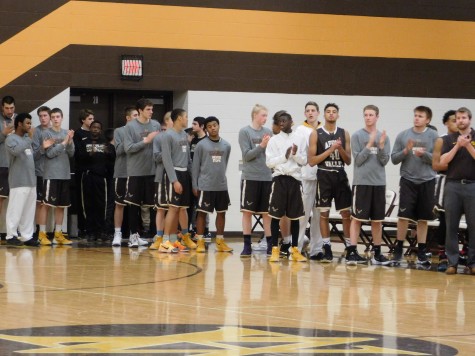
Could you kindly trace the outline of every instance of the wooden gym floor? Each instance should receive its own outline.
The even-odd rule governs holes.
[[[434,270],[418,270],[411,261],[398,267],[379,267],[367,265],[348,268],[338,257],[330,265],[316,262],[301,263],[286,261],[270,265],[263,251],[243,260],[239,256],[242,246],[240,239],[228,239],[235,253],[215,253],[213,243],[206,254],[186,253],[174,255],[163,254],[145,249],[56,247],[26,248],[0,248],[0,355],[19,354],[88,354],[252,355],[324,354],[341,355],[475,355],[475,276],[463,275],[448,276]],[[341,254],[342,244],[333,244],[337,256]]]

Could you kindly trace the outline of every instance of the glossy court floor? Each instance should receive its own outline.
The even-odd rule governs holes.
[[[287,260],[271,265],[263,253],[244,259],[240,258],[241,243],[236,239],[230,243],[236,253],[216,253],[212,244],[206,254],[186,253],[175,255],[162,254],[145,249],[54,247],[20,249],[0,247],[0,303],[2,307],[0,327],[0,355],[19,354],[138,354],[195,355],[277,355],[300,354],[345,355],[475,355],[475,276],[463,275],[447,276],[443,273],[417,269],[410,261],[398,267],[379,267],[368,265],[349,268],[336,258],[331,264],[291,262]],[[341,244],[334,244],[334,249],[341,249]]]

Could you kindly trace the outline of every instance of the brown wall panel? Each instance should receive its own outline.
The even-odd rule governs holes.
[[[317,1],[299,0],[203,0],[199,1],[191,0],[95,0],[99,2],[130,3],[157,5],[201,7],[231,9],[259,10],[285,12],[332,14],[389,17],[454,20],[465,21],[475,21],[475,2],[468,0],[438,1],[434,0],[418,1],[410,1],[410,7],[407,0],[388,0],[384,1],[364,0],[321,0]],[[0,9],[0,44],[54,10],[68,2],[68,0],[43,0],[39,1],[23,0],[3,0]]]
[[[463,21],[447,21],[431,20],[293,13],[168,6],[154,6],[100,2],[71,1],[43,18],[8,41],[0,44],[0,58],[3,64],[0,68],[0,86],[4,87],[16,78],[72,44],[80,45],[129,47],[143,44],[149,48],[162,48],[190,50],[261,53],[277,53],[293,55],[392,58],[413,58],[439,60],[475,61],[475,49],[469,45],[460,50],[468,38],[475,37],[475,23]],[[135,20],[134,26],[126,27],[124,14]],[[99,60],[97,66],[103,65]]]
[[[2,0],[0,8],[0,43],[5,41],[28,26],[42,18],[42,17],[69,1],[67,0],[43,0],[39,1],[35,0]]]
[[[67,39],[65,43],[85,43],[85,45],[70,45],[43,61],[20,70],[20,62],[39,56],[40,48],[57,42],[42,40],[62,29],[58,22],[71,21],[58,11],[42,25],[29,28],[30,37],[26,36],[16,42],[15,50],[4,49],[4,59],[10,58],[11,66],[3,66],[6,75],[16,70],[13,81],[1,88],[1,95],[10,94],[16,96],[20,110],[30,110],[68,87],[138,90],[199,90],[366,95],[475,98],[475,62],[470,62],[472,57],[460,56],[471,51],[471,46],[462,51],[453,50],[475,31],[471,22],[437,22],[441,27],[432,35],[433,21],[384,19],[357,17],[338,17],[339,21],[349,24],[357,22],[356,31],[351,31],[342,26],[332,27],[335,16],[305,15],[286,16],[278,13],[257,13],[201,9],[197,12],[197,7],[228,9],[242,9],[315,14],[332,14],[460,20],[471,21],[475,20],[475,2],[466,0],[455,0],[448,2],[422,0],[410,2],[409,7],[406,0],[371,1],[367,0],[318,1],[298,0],[201,0],[155,0],[121,1],[112,2],[185,6],[191,7],[161,9],[156,13],[166,19],[169,13],[179,17],[182,13],[207,15],[206,19],[198,17],[185,18],[183,21],[194,20],[194,32],[184,32],[172,43],[171,48],[193,48],[193,38],[202,33],[201,39],[209,40],[209,46],[203,45],[200,50],[184,50],[162,49],[169,44],[165,42],[143,43],[157,48],[130,48],[121,43],[112,44],[121,34],[114,24],[124,20],[119,8],[110,1],[111,15],[93,20],[89,35],[77,42]],[[0,9],[0,41],[4,41],[67,2],[63,0],[28,1],[24,0],[4,0]],[[404,36],[397,41],[391,37],[373,38],[369,48],[377,50],[377,54],[359,50],[371,35],[366,27],[384,26],[389,33],[410,27],[421,43],[427,44],[427,36],[435,38],[437,44],[445,43],[444,48],[454,46],[452,50],[440,51],[438,46],[431,45],[426,49],[417,42],[404,41]],[[144,79],[139,82],[121,81],[119,73],[119,59],[121,54],[141,54],[145,56]],[[96,2],[75,8],[75,25],[82,29],[82,10],[98,15]],[[296,22],[287,27],[278,26],[264,35],[261,25],[279,23],[287,18]],[[160,37],[165,30],[158,30],[153,26],[156,32],[141,31],[150,36],[149,40]],[[400,59],[383,57],[406,57],[406,52],[418,58],[437,58],[440,60]],[[301,41],[300,48],[294,47],[286,54],[288,38],[293,38],[289,45]],[[339,33],[337,37],[324,36],[314,43],[315,36],[324,32],[331,34]],[[441,57],[424,57],[425,52],[446,53]],[[322,52],[323,48],[342,48],[341,52]],[[263,36],[256,48],[254,32]],[[312,29],[295,25],[308,22],[312,24]],[[136,9],[138,16],[151,7]],[[458,57],[446,57],[447,53],[459,53]],[[314,24],[316,18],[327,22],[326,27],[320,22]],[[246,27],[249,16],[253,16],[250,27]],[[216,33],[224,36],[214,43]],[[95,28],[108,22],[104,30]],[[25,48],[25,55],[15,56]],[[300,51],[313,47],[313,52]],[[236,20],[233,28],[227,25]],[[412,50],[424,48],[422,53]],[[52,29],[48,24],[60,26]],[[223,33],[213,30],[223,28]],[[230,43],[232,47],[219,46]],[[354,48],[354,52],[345,49]]]
[[[162,5],[217,8],[259,10],[287,12],[353,15],[387,17],[458,20],[475,21],[475,3],[471,0],[453,0],[449,1],[427,0],[386,0],[382,1],[368,0],[274,0],[202,0],[198,1],[193,0],[95,0],[102,2],[130,3]]]
[[[315,56],[282,55],[224,52],[194,51],[83,46],[70,46],[8,85],[9,93],[15,96],[23,110],[31,110],[69,86],[81,88],[142,90],[197,90],[263,92],[306,93],[348,95],[475,98],[475,62],[443,61]],[[120,80],[120,54],[144,54],[144,79],[138,82]]]

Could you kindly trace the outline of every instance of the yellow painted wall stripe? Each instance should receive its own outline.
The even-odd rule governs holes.
[[[202,8],[78,1],[70,1],[0,45],[0,88],[71,44],[199,50],[318,55],[456,60],[475,61],[475,43],[470,39],[475,38],[475,22],[368,17],[356,16],[289,13],[261,11]]]

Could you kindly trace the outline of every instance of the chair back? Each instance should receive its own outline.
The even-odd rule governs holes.
[[[385,193],[386,199],[386,211],[385,215],[386,217],[390,217],[393,211],[396,206],[396,199],[397,195],[394,191],[390,190],[386,190],[386,195]]]

